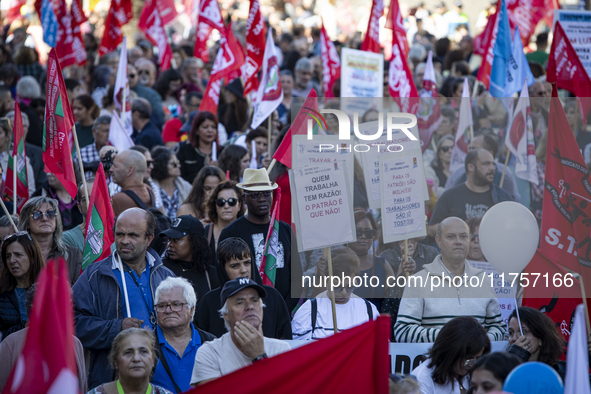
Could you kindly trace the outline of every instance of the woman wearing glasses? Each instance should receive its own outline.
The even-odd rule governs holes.
[[[191,190],[191,184],[184,180],[181,176],[180,163],[171,149],[163,146],[157,146],[152,149],[151,153],[154,166],[151,172],[151,176],[155,187],[154,193],[160,195],[166,215],[173,221],[181,204],[188,196]]]
[[[73,199],[57,177],[51,173],[47,173],[47,180],[31,197],[41,197],[53,199],[57,201],[61,219],[61,224],[64,231],[72,229],[79,225],[83,222],[82,214],[78,208],[76,199]]]
[[[214,266],[218,242],[222,230],[239,217],[243,216],[245,211],[244,202],[241,189],[236,186],[236,182],[232,181],[226,181],[221,183],[214,189],[206,203],[206,211],[212,223],[205,226],[205,233],[208,240],[208,243],[214,257]]]
[[[438,140],[436,156],[432,161],[430,165],[425,167],[426,178],[434,180],[438,187],[437,194],[439,197],[443,192],[448,178],[451,174],[450,170],[450,166],[452,151],[454,144],[454,137],[451,135],[445,135]]]
[[[63,229],[61,216],[57,201],[51,198],[45,197],[33,197],[24,204],[21,210],[18,227],[20,231],[27,231],[31,236],[39,245],[41,251],[41,255],[44,262],[58,257],[63,256],[66,261],[69,273],[70,283],[73,285],[80,275],[81,271],[82,254],[80,250],[74,247],[63,244],[62,239]]]
[[[39,246],[35,240],[26,232],[19,232],[6,237],[2,243],[1,256],[5,266],[0,272],[0,331],[3,338],[12,333],[24,328],[28,318],[25,306],[26,292],[35,282],[40,272],[45,265]]]
[[[467,316],[461,316],[451,320],[443,326],[428,354],[428,359],[412,371],[412,375],[416,376],[423,394],[466,394],[469,387],[469,381],[468,374],[475,362],[483,355],[490,353],[491,343],[486,331],[475,318]]]

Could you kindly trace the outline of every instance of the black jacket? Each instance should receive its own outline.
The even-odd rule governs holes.
[[[2,339],[11,334],[25,327],[26,322],[22,321],[18,304],[18,301],[14,290],[0,294],[0,330],[2,333]]]

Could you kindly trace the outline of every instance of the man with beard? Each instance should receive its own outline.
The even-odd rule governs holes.
[[[445,191],[436,203],[429,227],[429,235],[433,236],[437,231],[438,225],[446,218],[453,216],[458,217],[464,220],[471,218],[482,218],[488,209],[499,202],[515,200],[510,194],[493,183],[496,169],[494,159],[491,153],[484,149],[469,150],[465,160],[465,168],[467,177],[466,182]]]

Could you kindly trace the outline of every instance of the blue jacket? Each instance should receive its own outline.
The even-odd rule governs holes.
[[[121,289],[119,283],[112,270],[113,259],[112,255],[89,266],[82,274],[73,287],[76,335],[84,347],[91,351],[88,378],[88,387],[92,388],[114,380],[114,372],[109,365],[107,357],[114,339],[121,331],[122,322],[124,318],[124,308]],[[150,286],[153,298],[156,289],[161,282],[168,277],[175,277],[174,273],[164,266],[161,260],[155,251],[149,248],[147,252],[155,259],[154,264],[150,270]]]

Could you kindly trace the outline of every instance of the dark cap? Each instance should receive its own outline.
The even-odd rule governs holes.
[[[226,282],[222,289],[221,294],[221,304],[222,306],[226,303],[227,299],[231,297],[240,291],[247,288],[255,288],[259,294],[261,298],[265,298],[267,294],[264,288],[256,283],[254,280],[243,277],[239,277],[237,278]]]
[[[195,234],[203,236],[205,232],[204,227],[200,221],[194,217],[190,215],[183,215],[178,217],[173,220],[170,228],[160,233],[160,237],[168,237],[172,239],[177,239],[189,234]]]

